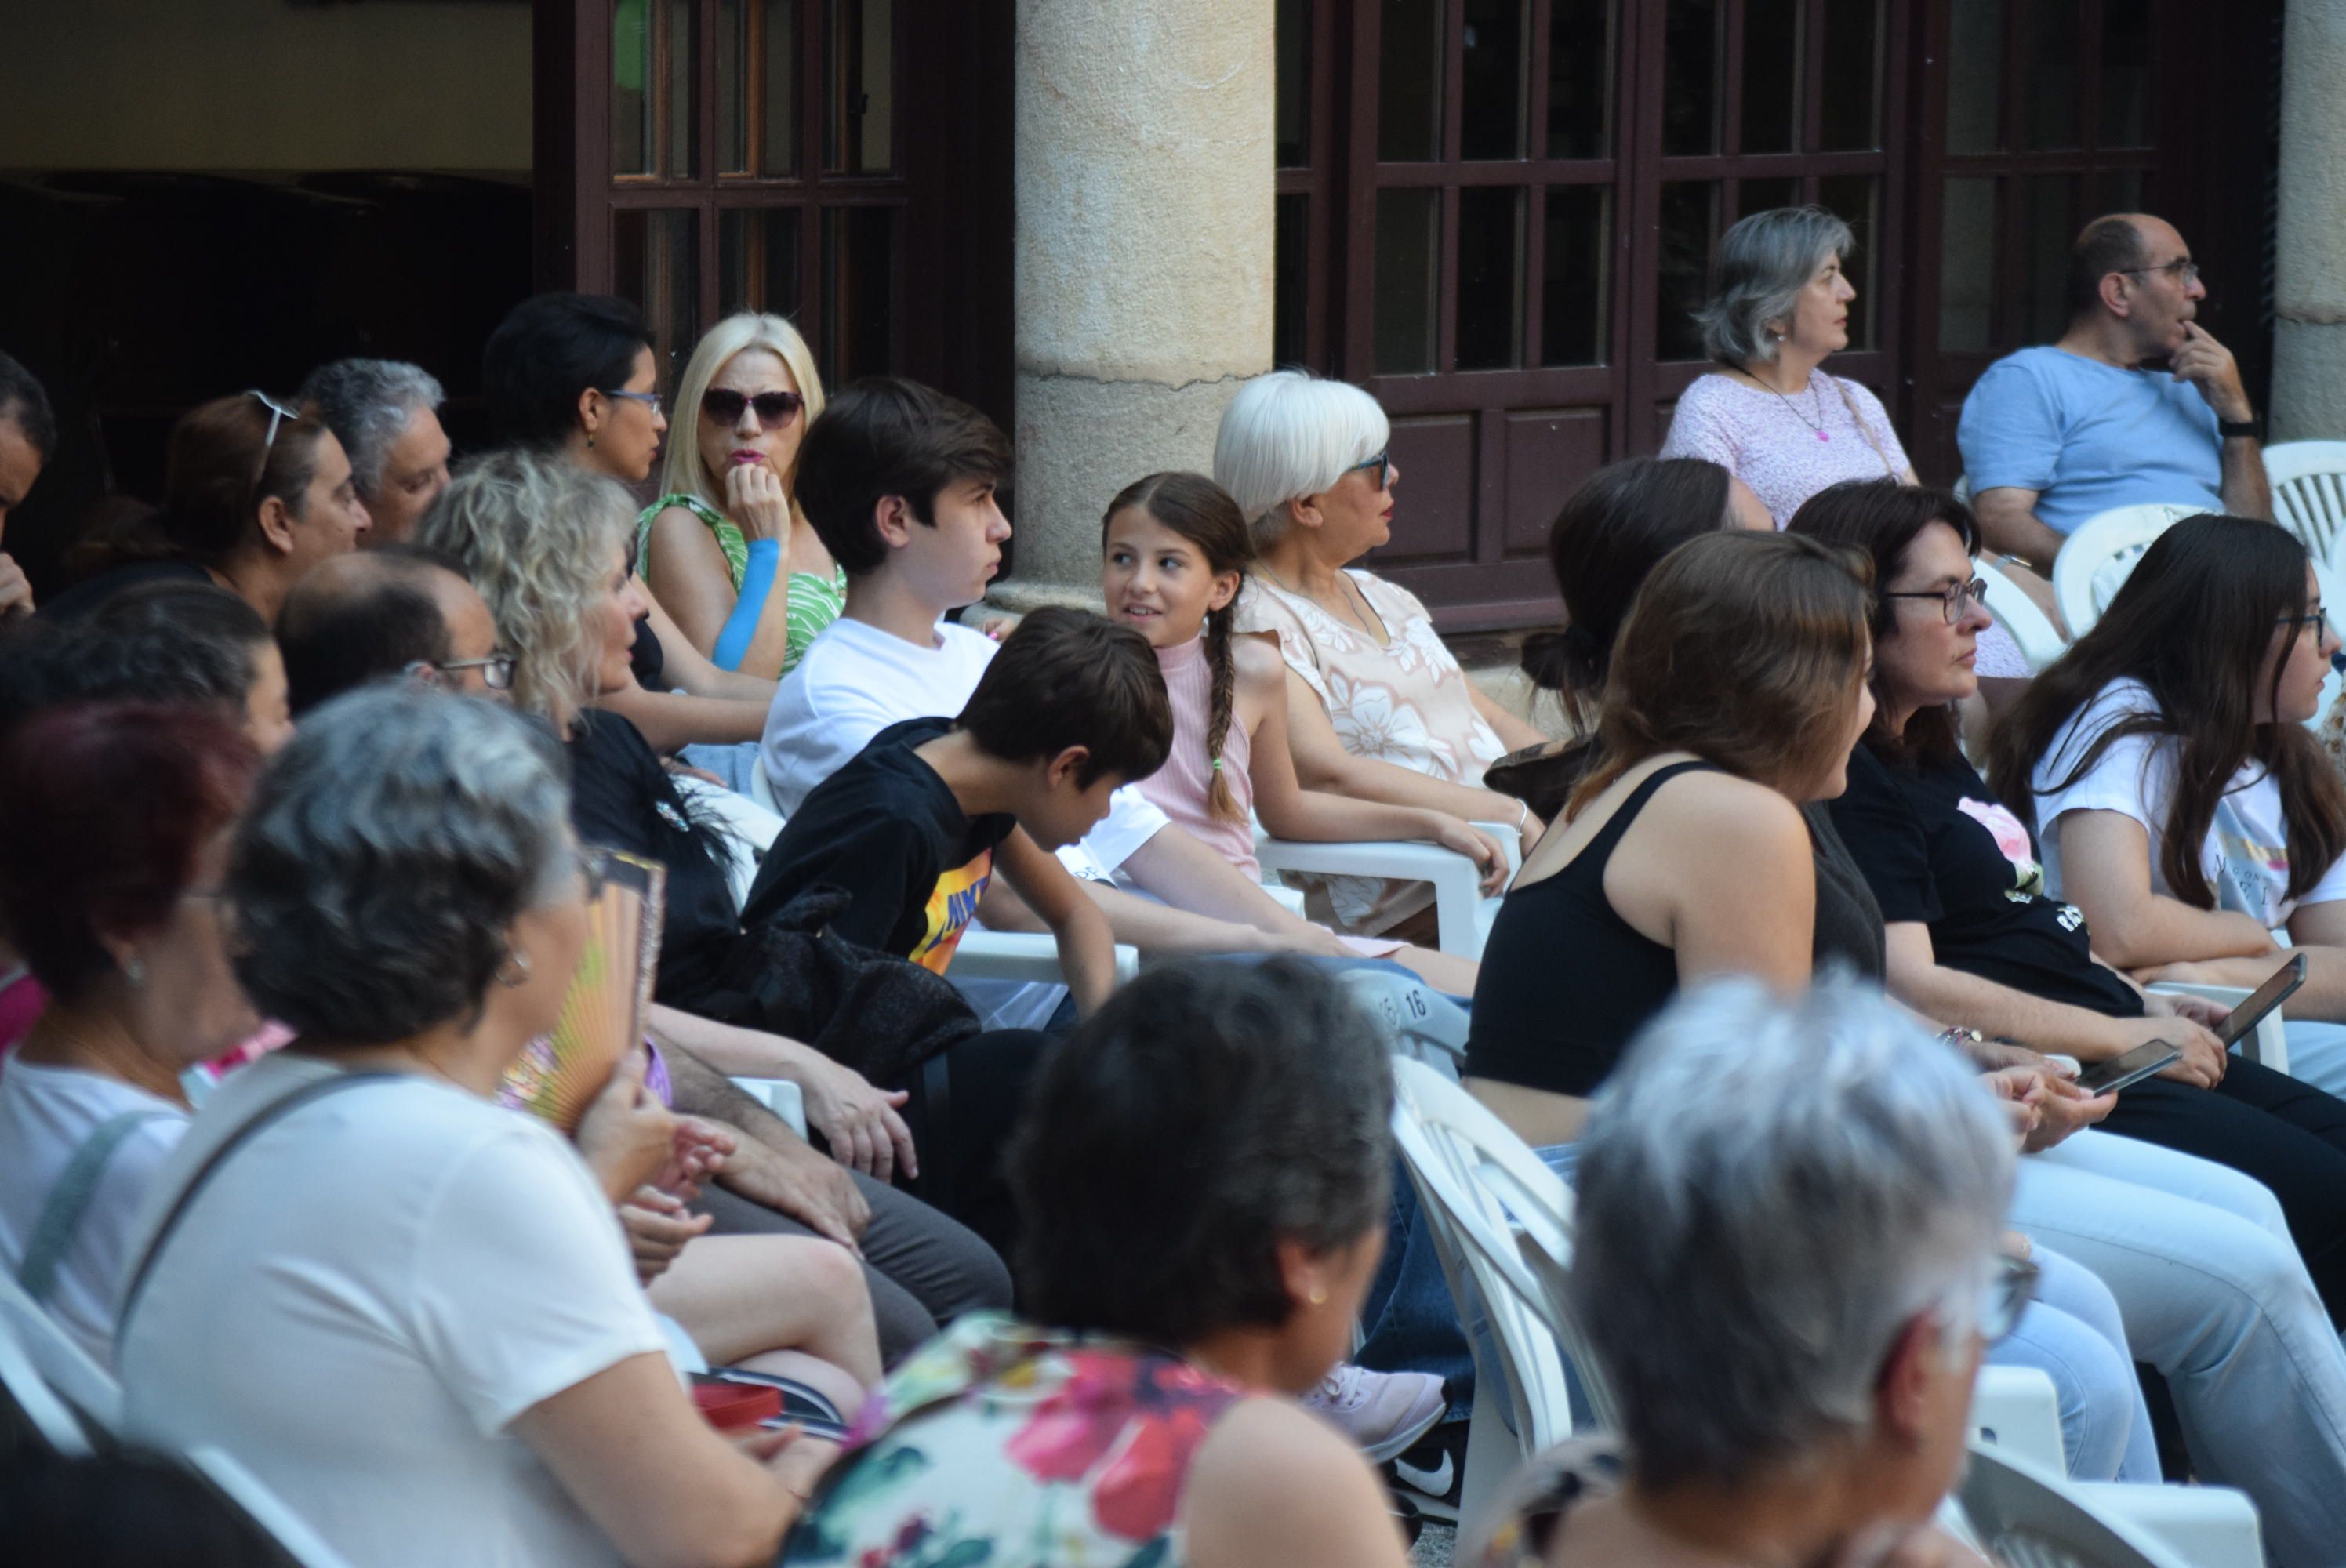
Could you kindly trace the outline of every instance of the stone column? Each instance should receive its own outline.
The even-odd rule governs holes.
[[[1097,604],[1099,514],[1118,488],[1149,472],[1176,467],[1209,472],[1219,416],[1244,381],[1271,367],[1274,221],[1274,0],[1018,0],[1015,140],[1016,574],[995,596],[1015,609],[1049,602]]]
[[[2346,0],[2289,0],[2286,20],[2277,246],[2276,331],[2270,433],[2273,440],[2346,439]]]

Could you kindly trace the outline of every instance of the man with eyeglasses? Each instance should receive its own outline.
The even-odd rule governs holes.
[[[496,647],[495,624],[484,602],[454,561],[436,551],[399,544],[331,558],[303,575],[286,598],[275,630],[286,667],[290,707],[296,717],[335,694],[370,679],[397,674],[455,691],[502,699],[515,671],[513,657]]]
[[[2208,293],[2186,244],[2173,226],[2149,214],[2116,214],[2088,223],[2073,246],[2067,288],[2071,321],[2056,343],[2025,348],[1992,364],[1965,399],[1958,436],[1983,539],[1992,549],[2048,573],[2065,538],[2090,518],[2115,507],[2155,502],[2261,519],[2272,515],[2260,451],[2261,428],[2231,352],[2196,324],[2197,308]]]

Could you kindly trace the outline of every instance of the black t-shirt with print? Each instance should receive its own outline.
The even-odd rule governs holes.
[[[923,717],[882,729],[858,756],[811,791],[768,851],[747,901],[744,919],[753,925],[777,912],[808,888],[828,884],[850,892],[854,902],[832,930],[859,946],[911,959],[942,974],[991,877],[994,850],[1018,825],[1007,813],[968,818],[945,781],[913,749],[951,731],[952,719]]]
[[[2093,960],[2084,916],[2077,909],[2046,895],[2035,840],[1964,758],[1911,764],[1887,761],[1862,744],[1850,758],[1847,791],[1830,805],[1833,824],[1867,879],[1887,922],[1921,921],[1928,926],[1937,962],[2039,997],[2113,1016],[2140,1016],[2141,998],[2123,978]]]

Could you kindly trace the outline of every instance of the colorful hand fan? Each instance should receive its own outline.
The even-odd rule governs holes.
[[[531,1041],[505,1074],[499,1101],[539,1116],[570,1134],[623,1054],[644,1035],[656,976],[663,919],[666,869],[661,863],[605,849],[584,851],[589,881],[589,932],[555,1031]]]

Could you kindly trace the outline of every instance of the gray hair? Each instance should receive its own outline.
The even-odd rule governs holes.
[[[1285,503],[1330,490],[1345,473],[1387,447],[1390,438],[1389,419],[1372,394],[1348,382],[1319,379],[1299,369],[1265,373],[1244,385],[1224,412],[1217,434],[1212,477],[1238,504],[1260,549],[1270,547],[1286,530]]]
[[[1779,349],[1766,329],[1770,321],[1790,321],[1799,293],[1831,258],[1847,256],[1854,248],[1854,236],[1846,221],[1822,207],[1811,205],[1771,209],[1747,215],[1720,239],[1712,296],[1693,316],[1701,330],[1704,351],[1714,361],[1735,366],[1774,362]]]
[[[331,362],[314,370],[298,392],[298,403],[313,406],[341,442],[352,464],[355,487],[364,500],[377,496],[389,449],[403,436],[418,410],[436,410],[446,401],[443,386],[433,375],[410,362],[353,357]]]
[[[471,1023],[508,951],[505,932],[516,917],[559,896],[575,870],[564,756],[547,728],[501,705],[394,680],[356,689],[305,715],[294,738],[262,775],[234,839],[227,881],[237,977],[262,1013],[323,1044],[363,1044],[399,1042],[454,1019]]]
[[[1642,1033],[1596,1102],[1578,1157],[1574,1306],[1617,1397],[1632,1471],[1652,1487],[1695,1478],[1724,1486],[1870,1425],[1876,1374],[1902,1324],[1942,1303],[1949,1333],[1971,1327],[2014,1181],[2010,1126],[1965,1063],[1878,994],[1831,982],[1789,1003],[1739,979],[1713,983],[1681,998]]]

